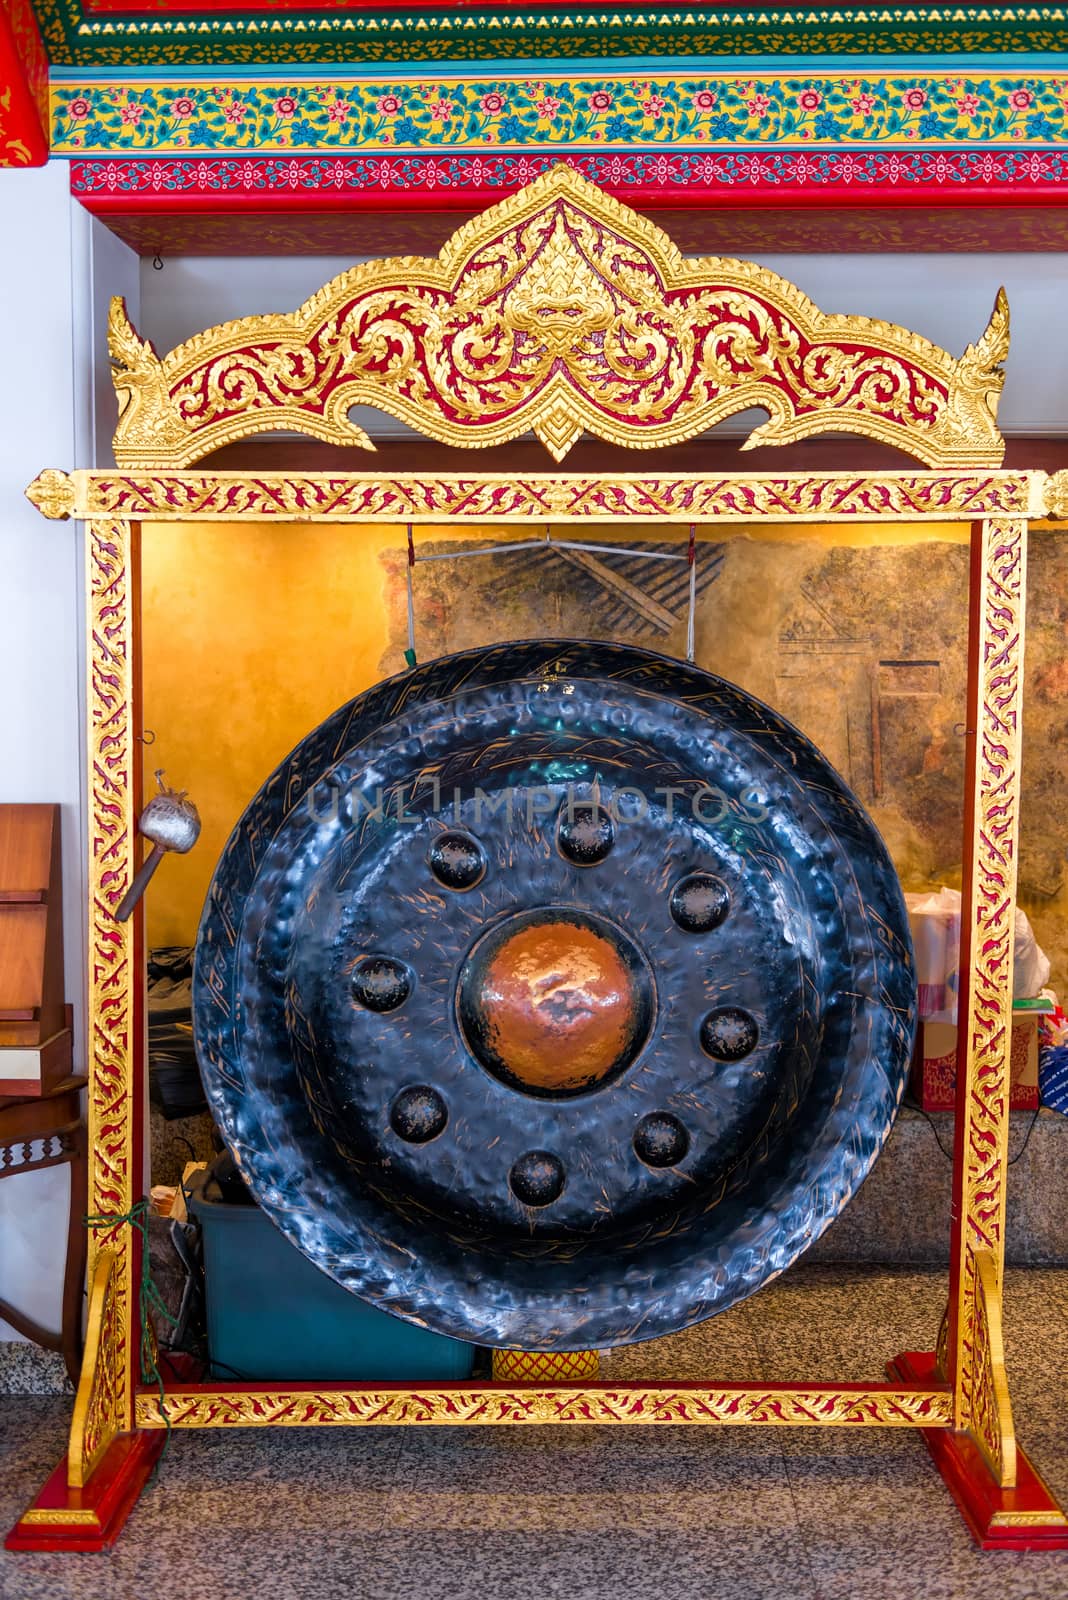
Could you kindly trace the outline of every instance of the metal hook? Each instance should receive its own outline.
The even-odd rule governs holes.
[[[140,742],[147,747],[155,743],[156,737],[154,730],[148,729],[144,729],[137,737]]]
[[[162,271],[164,266],[163,260],[158,251],[157,251],[153,257],[152,264],[153,269],[157,271]]]

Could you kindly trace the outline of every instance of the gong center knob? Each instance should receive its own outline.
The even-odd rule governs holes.
[[[514,915],[480,938],[470,952],[461,971],[456,1002],[461,1029],[474,1056],[495,1076],[528,1094],[567,1097],[610,1082],[633,1062],[648,1038],[655,1013],[655,994],[651,972],[637,945],[618,926],[594,915],[555,906]]]

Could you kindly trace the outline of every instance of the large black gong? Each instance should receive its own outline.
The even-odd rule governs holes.
[[[728,682],[673,660],[613,644],[539,641],[465,652],[420,667],[358,696],[310,734],[268,780],[234,829],[214,876],[199,933],[194,989],[196,1043],[210,1107],[257,1200],[286,1235],[334,1279],[391,1312],[454,1336],[498,1346],[559,1350],[624,1343],[671,1332],[733,1304],[788,1266],[848,1203],[886,1138],[903,1089],[911,1048],[915,989],[906,916],[895,872],[872,822],[817,750],[790,724]]]

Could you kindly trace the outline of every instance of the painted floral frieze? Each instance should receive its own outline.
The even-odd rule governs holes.
[[[735,147],[886,145],[1055,145],[1068,140],[1068,73],[927,73],[855,73],[616,77],[357,79],[185,81],[53,82],[52,93],[53,153],[73,155],[109,152],[339,151],[438,148],[537,148],[666,146]]]

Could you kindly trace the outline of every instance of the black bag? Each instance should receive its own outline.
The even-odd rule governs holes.
[[[205,1113],[207,1108],[196,1059],[192,1033],[191,1000],[193,948],[179,946],[158,948],[150,952],[148,963],[148,1037],[150,1101],[168,1121]]]

